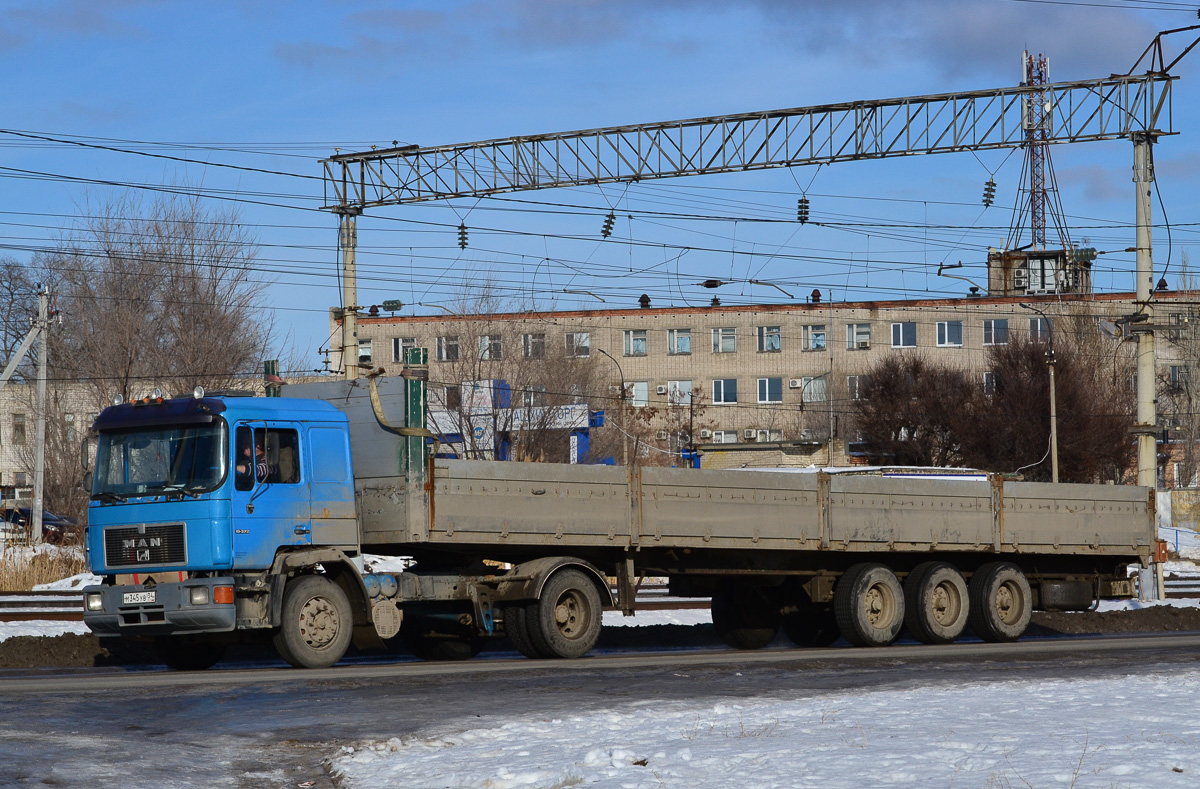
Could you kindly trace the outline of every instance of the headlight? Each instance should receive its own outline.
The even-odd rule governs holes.
[[[207,605],[209,601],[209,590],[205,585],[200,587],[189,587],[189,601],[191,605]]]
[[[103,609],[102,593],[90,593],[86,595],[86,609],[90,611],[99,611]]]

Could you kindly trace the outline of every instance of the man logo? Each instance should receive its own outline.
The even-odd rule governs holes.
[[[144,538],[124,539],[121,546],[126,549],[136,549],[162,547],[162,537],[152,537],[148,539]]]

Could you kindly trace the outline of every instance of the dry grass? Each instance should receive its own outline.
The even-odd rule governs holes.
[[[46,546],[36,551],[30,548],[15,546],[6,546],[0,556],[0,589],[7,591],[29,591],[36,585],[49,583],[85,572],[87,568],[82,551],[70,548],[62,549]]]

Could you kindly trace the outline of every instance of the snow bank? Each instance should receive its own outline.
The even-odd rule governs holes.
[[[1200,779],[1200,724],[1193,712],[1200,690],[1200,671],[1132,675],[1106,680],[1037,680],[970,684],[965,686],[847,692],[798,698],[794,693],[719,701],[674,702],[657,699],[581,713],[472,720],[471,725],[346,747],[329,760],[332,773],[344,787],[455,787],[489,789],[578,786],[624,788],[675,786],[839,787],[1058,786],[1095,787],[1125,786],[1194,787]]]

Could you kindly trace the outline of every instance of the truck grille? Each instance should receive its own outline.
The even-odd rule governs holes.
[[[150,566],[183,565],[186,561],[186,533],[184,523],[172,523],[106,528],[104,534],[105,565],[110,568]]]

